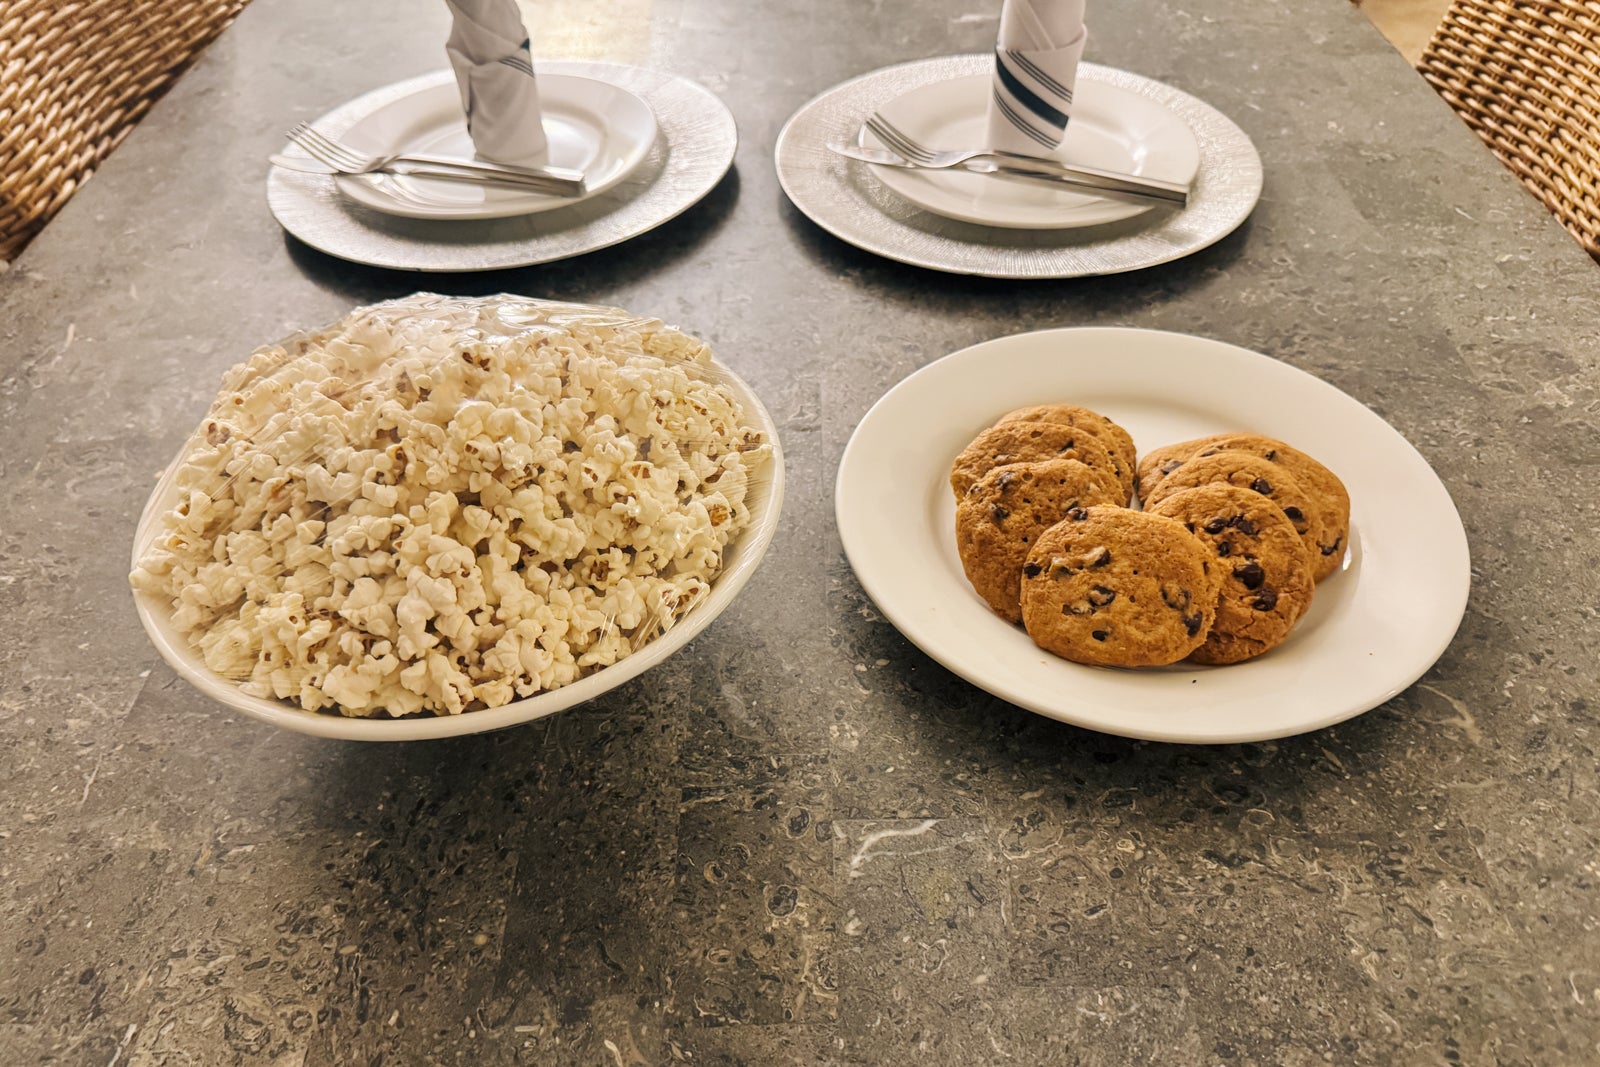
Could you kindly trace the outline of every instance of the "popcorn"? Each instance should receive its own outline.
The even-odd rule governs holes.
[[[748,489],[772,459],[772,446],[720,384],[706,345],[650,319],[506,296],[474,300],[421,295],[357,310],[333,327],[258,351],[225,375],[221,393],[185,447],[176,476],[176,503],[129,578],[134,588],[166,599],[178,627],[214,672],[238,680],[245,692],[354,716],[464,713],[549,691],[622,659],[671,626],[709,592],[727,548],[749,524]]]

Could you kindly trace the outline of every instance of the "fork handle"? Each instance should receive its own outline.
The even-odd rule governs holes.
[[[421,154],[406,154],[389,161],[393,163],[413,163],[454,168],[472,173],[514,180],[525,180],[538,183],[542,186],[552,183],[565,187],[572,195],[584,192],[584,175],[581,171],[552,167],[522,167],[479,160]]]
[[[1102,184],[1070,175],[990,161],[969,161],[961,165],[964,169],[1010,179],[1042,183],[1100,198],[1149,206],[1153,204],[1178,208],[1187,207],[1188,190],[1180,186],[1173,189],[1152,188],[1141,184],[1130,185]]]
[[[1120,194],[1126,198],[1145,203],[1158,201],[1186,207],[1191,190],[1188,185],[1139,176],[1124,174],[1001,150],[991,150],[986,154],[995,160],[995,173],[1057,180],[1076,187],[1094,190],[1107,195]]]

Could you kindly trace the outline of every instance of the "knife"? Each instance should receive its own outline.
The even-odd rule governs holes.
[[[1065,164],[1057,161],[993,151],[977,153],[951,166],[935,168],[919,164],[887,150],[835,142],[825,145],[831,151],[845,157],[877,165],[920,170],[962,170],[1060,186],[1086,195],[1147,205],[1187,206],[1189,195],[1188,185]]]
[[[454,181],[519,192],[568,197],[580,196],[584,190],[581,179],[575,183],[539,175],[522,175],[507,173],[493,173],[479,167],[442,160],[395,161],[380,169],[377,173]],[[308,157],[297,157],[274,154],[268,157],[272,165],[295,172],[335,176],[347,173],[322,164]]]

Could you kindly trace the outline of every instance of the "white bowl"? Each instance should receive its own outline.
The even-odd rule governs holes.
[[[766,434],[773,448],[769,476],[752,479],[748,504],[752,521],[740,537],[724,551],[724,567],[712,583],[712,592],[666,632],[623,660],[562,687],[495,708],[450,715],[381,719],[355,718],[305,710],[284,702],[241,693],[238,683],[209,670],[202,657],[171,624],[171,604],[147,592],[134,592],[136,609],[145,630],[164,660],[188,683],[220,703],[275,726],[322,737],[375,741],[422,740],[486,732],[526,723],[595,698],[619,686],[668,658],[705,629],[732,601],[756,569],[776,530],[784,492],[782,449],[770,414],[743,380],[718,363],[718,382],[731,388],[753,423]],[[177,503],[175,478],[179,462],[175,459],[150,495],[135,535],[131,562],[135,566],[160,530],[159,518]]]

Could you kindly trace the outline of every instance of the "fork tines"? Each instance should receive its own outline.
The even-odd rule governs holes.
[[[302,148],[315,159],[337,170],[346,171],[359,171],[365,168],[369,161],[319,131],[308,123],[302,121],[287,132],[287,138]]]

